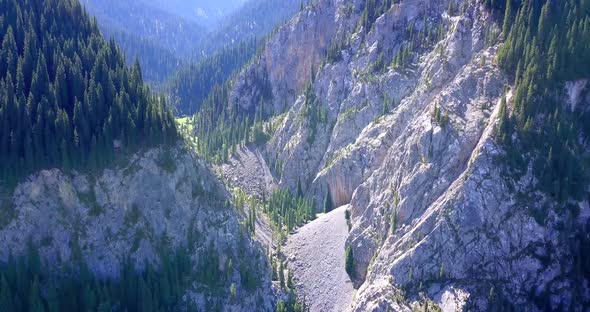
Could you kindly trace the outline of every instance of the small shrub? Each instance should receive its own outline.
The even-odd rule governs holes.
[[[351,246],[348,246],[346,250],[345,261],[345,269],[347,273],[351,279],[354,279],[354,263],[353,252]]]
[[[158,159],[157,163],[160,168],[169,173],[173,173],[177,168],[175,160],[170,150],[167,149],[161,153],[159,158]]]

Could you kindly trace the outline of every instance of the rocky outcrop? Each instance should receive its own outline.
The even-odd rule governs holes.
[[[500,30],[494,19],[481,3],[475,0],[453,1],[401,0],[394,4],[365,29],[361,23],[365,1],[320,1],[282,28],[262,55],[283,55],[293,46],[307,46],[302,38],[314,38],[313,28],[303,35],[292,25],[324,25],[333,42],[339,41],[342,50],[337,57],[325,61],[318,67],[309,89],[303,91],[297,70],[288,78],[270,75],[275,106],[286,99],[288,108],[280,125],[266,147],[266,160],[282,169],[279,186],[295,190],[298,181],[302,181],[307,195],[321,202],[329,189],[335,205],[351,204],[352,228],[348,241],[354,252],[357,282],[362,284],[352,305],[353,311],[409,310],[419,304],[436,304],[448,311],[467,309],[485,310],[497,304],[513,304],[530,311],[561,307],[580,309],[576,302],[590,302],[587,281],[577,282],[569,275],[573,264],[567,260],[571,254],[559,233],[562,224],[586,224],[589,212],[587,203],[571,203],[581,212],[575,216],[561,216],[552,212],[541,221],[534,211],[550,211],[557,203],[535,191],[535,182],[530,173],[515,180],[505,162],[505,150],[494,141],[494,131],[501,99],[509,82],[495,62],[500,40]],[[259,61],[267,73],[284,71],[282,62],[270,62],[263,56]],[[569,96],[579,98],[581,81],[569,86]],[[309,114],[311,102],[322,117],[314,121]],[[320,41],[311,51],[327,47]],[[577,296],[573,297],[568,288],[577,288]],[[285,45],[279,38],[290,38]]]
[[[280,112],[290,106],[294,100],[309,82],[311,78],[318,69],[325,56],[327,49],[343,24],[340,16],[336,16],[338,0],[331,0],[327,1],[315,1],[278,30],[266,44],[261,56],[244,70],[235,80],[231,96],[231,102],[247,110],[258,104],[263,97],[269,102],[274,112]],[[273,96],[267,97],[269,92]]]
[[[196,271],[203,260],[211,252],[216,252],[219,259],[219,270],[228,276],[227,288],[212,292],[195,280],[191,288],[186,290],[186,300],[191,300],[199,310],[205,310],[208,303],[222,306],[224,311],[267,311],[273,309],[273,299],[266,260],[239,224],[239,217],[229,203],[228,194],[202,160],[184,148],[167,149],[154,149],[134,155],[113,168],[94,174],[76,172],[69,174],[56,169],[39,172],[17,186],[12,195],[13,217],[0,228],[0,260],[6,260],[10,253],[18,255],[24,254],[30,240],[37,246],[46,265],[56,271],[72,262],[75,248],[80,248],[82,257],[91,272],[102,277],[117,277],[124,260],[131,259],[140,270],[146,262],[158,266],[163,241],[172,249],[185,248],[194,251],[191,255]],[[258,278],[258,290],[247,289],[242,283],[241,275],[248,273]],[[229,300],[230,284],[235,284],[237,300]]]

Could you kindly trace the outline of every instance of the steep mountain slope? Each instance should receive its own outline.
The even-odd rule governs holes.
[[[265,158],[280,180],[279,186],[295,191],[300,181],[307,196],[321,203],[328,193],[336,206],[351,203],[352,228],[347,244],[352,247],[355,271],[354,278],[360,287],[352,307],[354,311],[410,310],[424,304],[441,306],[444,310],[465,309],[508,309],[518,306],[526,310],[563,309],[581,310],[588,302],[588,261],[584,261],[588,236],[587,184],[582,184],[585,195],[563,199],[543,190],[538,182],[535,150],[524,150],[524,143],[508,148],[501,138],[508,114],[519,117],[524,92],[518,79],[531,82],[530,75],[517,72],[517,82],[496,62],[509,26],[500,25],[497,10],[480,1],[342,1],[316,0],[274,35],[256,61],[242,72],[229,89],[225,109],[220,110],[213,124],[197,122],[196,127],[216,128],[206,149],[219,148],[213,159],[222,160],[230,149],[214,144],[219,139],[226,146],[243,143],[242,133],[222,132],[250,120],[271,120],[272,126],[266,129]],[[588,102],[587,72],[582,71],[571,77],[584,80],[567,83],[570,96],[566,96],[562,81],[554,80],[556,92],[544,92],[559,99],[557,109],[568,106],[576,116],[586,115]],[[585,125],[573,123],[568,128],[579,141],[575,149],[582,176],[588,176]],[[535,17],[542,5],[524,3],[518,14],[537,30]],[[578,23],[570,13],[580,40],[588,27],[587,6],[583,4],[575,13],[582,16]],[[509,158],[521,148],[525,173],[516,174],[518,166]],[[527,123],[545,136],[540,115],[536,124]],[[527,86],[532,103],[537,85]],[[550,168],[564,168],[554,162],[549,152]],[[570,51],[577,50],[569,34]],[[562,58],[569,68],[573,57]],[[554,173],[569,178],[568,170]],[[515,26],[516,35],[525,32]],[[539,48],[533,45],[525,51]]]
[[[139,0],[127,1],[105,0],[82,0],[89,13],[97,18],[101,30],[105,37],[115,39],[125,53],[128,63],[132,63],[137,56],[144,68],[146,80],[158,86],[164,83],[168,76],[175,72],[187,60],[196,58],[198,49],[196,44],[206,32],[206,28],[199,24],[199,19],[182,17],[178,12],[169,10],[163,3]]]
[[[181,290],[183,301],[200,311],[215,309],[246,311],[271,311],[273,302],[266,259],[241,228],[238,217],[228,202],[227,192],[198,157],[182,148],[155,149],[136,154],[126,162],[97,174],[65,173],[57,169],[39,172],[22,183],[8,196],[3,198],[3,209],[10,209],[11,218],[3,220],[0,230],[0,241],[3,247],[0,253],[0,261],[7,261],[10,254],[17,256],[25,255],[30,242],[39,249],[40,258],[52,273],[40,281],[43,285],[81,259],[89,271],[100,279],[120,279],[125,261],[130,260],[134,269],[145,270],[147,264],[157,269],[165,252],[180,250],[188,254],[189,270],[183,280],[189,279],[188,284]]]
[[[138,57],[144,69],[145,78],[153,87],[170,93],[181,115],[194,113],[213,86],[226,80],[252,58],[258,47],[258,43],[280,24],[292,17],[299,7],[299,2],[270,0],[200,1],[177,0],[173,1],[147,0],[120,1],[110,0],[82,0],[90,14],[96,17],[103,34],[108,38],[113,37],[125,53],[128,62],[132,63]]]
[[[238,71],[248,61],[253,57],[259,45],[260,44],[253,38],[222,49],[218,53],[195,64],[181,68],[169,79],[167,89],[176,112],[180,116],[193,114],[198,111],[203,101],[208,97],[214,86],[222,84]]]
[[[3,36],[0,54],[0,152],[0,181],[11,185],[28,174],[44,168],[59,167],[79,169],[95,169],[111,163],[116,147],[132,153],[140,147],[148,147],[177,140],[177,133],[173,118],[162,99],[150,93],[143,81],[141,67],[136,63],[131,67],[127,67],[122,54],[114,42],[104,40],[96,24],[91,20],[78,2],[28,0],[24,1],[4,0],[0,3],[4,9],[0,14],[0,32]]]
[[[217,1],[203,0],[146,0],[149,2],[160,8],[189,20],[195,21],[207,27],[214,27],[225,17],[231,14],[249,0],[221,0]]]
[[[221,48],[233,45],[254,38],[264,38],[282,23],[290,19],[298,10],[301,2],[293,0],[247,0],[236,10],[221,20],[220,24],[209,33],[207,37],[204,37],[200,44],[201,52],[205,55],[210,55]]]
[[[252,59],[261,44],[270,33],[283,22],[291,18],[298,9],[299,4],[295,1],[273,0],[250,0],[240,7],[236,12],[225,18],[221,24],[209,33],[197,44],[196,51],[198,55],[204,57],[201,61],[196,64],[182,68],[170,78],[167,90],[179,115],[190,115],[198,111],[204,100],[208,97],[215,86],[220,85],[232,78],[248,61]]]
[[[299,229],[290,236],[283,250],[286,255],[289,267],[293,270],[295,285],[300,299],[304,299],[311,311],[342,312],[347,312],[355,292],[353,284],[345,270],[345,244],[348,233],[348,226],[345,217],[346,205],[322,216]]]
[[[242,224],[244,216],[234,208],[229,194],[202,160],[188,148],[178,136],[175,122],[162,99],[152,94],[144,84],[139,63],[127,68],[123,55],[114,41],[105,41],[96,25],[76,0],[0,0],[0,32],[3,36],[0,57],[0,247],[0,310],[5,311],[272,311],[275,305],[268,261]]]

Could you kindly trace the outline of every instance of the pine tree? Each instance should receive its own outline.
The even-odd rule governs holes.
[[[347,273],[350,277],[352,279],[354,279],[355,272],[354,269],[354,263],[353,252],[351,246],[347,246],[345,256],[345,269]]]
[[[42,300],[40,296],[40,292],[39,283],[37,277],[35,277],[29,292],[28,303],[28,310],[31,312],[43,312],[45,311]]]
[[[324,213],[327,213],[333,210],[333,205],[331,195],[329,187],[324,200],[324,204],[323,207]]]
[[[0,53],[0,111],[1,125],[0,144],[4,152],[0,164],[0,180],[15,182],[21,177],[39,169],[58,166],[80,169],[106,165],[113,159],[112,139],[125,137],[124,131],[132,133],[128,137],[135,143],[131,151],[138,146],[172,143],[176,137],[176,130],[172,115],[164,108],[165,103],[153,96],[143,84],[141,69],[137,63],[131,69],[125,65],[124,57],[112,41],[107,43],[102,37],[96,23],[89,20],[79,2],[60,0],[42,1],[36,0],[26,1],[0,0],[0,6],[14,7],[13,11],[0,13],[0,23],[6,30],[2,38]],[[151,112],[149,128],[144,124],[145,112]],[[96,143],[90,142],[94,136]]]
[[[502,29],[502,33],[504,37],[507,37],[510,31],[511,26],[513,21],[512,4],[512,0],[506,0],[506,7],[504,15],[503,25]]]
[[[285,289],[285,285],[284,268],[284,261],[281,259],[279,262],[278,272],[279,280],[279,284],[281,289]]]
[[[0,278],[0,307],[2,307],[2,310],[6,312],[15,312],[17,311],[15,305],[14,306],[13,296],[12,292],[4,275],[3,274]]]

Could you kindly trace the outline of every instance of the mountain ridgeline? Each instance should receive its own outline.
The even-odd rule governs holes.
[[[304,2],[277,0],[171,1],[159,0],[0,0],[0,246],[0,307],[16,311],[86,310],[91,311],[266,311],[297,312],[334,310],[367,311],[584,311],[590,304],[590,49],[590,0],[313,0]],[[153,93],[148,84],[166,95]]]
[[[166,142],[171,143],[176,139],[176,128],[172,114],[167,110],[164,99],[151,93],[143,82],[141,67],[138,62],[130,68],[126,66],[124,58],[114,41],[104,41],[97,27],[77,1],[2,0],[0,4],[2,8],[0,30],[3,36],[0,54],[0,119],[2,128],[0,132],[0,171],[2,178],[8,182],[16,182],[20,177],[41,169],[54,167],[73,168],[98,168],[110,163],[114,155],[114,141],[119,141],[124,149],[129,151]]]
[[[222,84],[228,80],[234,74],[248,61],[253,57],[256,52],[259,45],[254,37],[238,44],[223,49],[215,55],[205,59],[197,64],[186,67],[179,70],[172,76],[167,88],[170,95],[173,106],[176,111],[177,115],[191,115],[197,112],[205,99],[207,98],[214,87]]]
[[[193,118],[198,151],[213,163],[232,163],[243,154],[243,146],[259,148],[280,187],[295,193],[303,181],[303,196],[314,200],[318,208],[327,197],[335,206],[348,205],[350,221],[348,270],[359,288],[352,304],[353,311],[404,311],[436,305],[481,310],[576,310],[588,304],[588,241],[589,139],[590,17],[590,1],[581,0],[491,0],[400,1],[396,0],[314,1],[269,39],[260,53],[233,79],[212,92]]]
[[[187,100],[198,105],[184,104],[186,97],[182,97],[182,103],[178,110],[182,115],[187,112],[187,107],[194,107],[192,113],[207,95],[195,89],[210,89],[211,85],[206,82],[200,87],[195,86],[196,81],[189,84],[178,81],[180,76],[186,77],[188,71],[192,71],[191,75],[199,80],[208,79],[209,74],[216,77],[213,81],[228,79],[230,73],[242,67],[244,63],[252,57],[253,52],[249,52],[250,42],[263,39],[281,23],[288,19],[297,11],[299,3],[295,1],[259,0],[247,1],[217,1],[219,2],[177,0],[173,1],[156,1],[134,0],[130,1],[100,0],[84,0],[90,13],[95,16],[104,35],[108,38],[113,37],[123,50],[130,65],[137,56],[143,66],[146,81],[159,90],[172,92],[172,98],[195,92],[194,97]],[[219,64],[219,59],[225,59],[229,62],[223,65],[224,69],[216,72],[202,71],[215,62]],[[226,58],[230,50],[244,52],[237,63]],[[226,74],[228,66],[234,69]],[[249,51],[244,51],[245,45]]]
[[[126,56],[128,64],[132,64],[137,57],[143,66],[145,80],[154,86],[161,88],[165,83],[167,78],[182,66],[192,60],[199,59],[199,52],[196,44],[207,31],[205,27],[199,23],[200,19],[195,15],[193,19],[178,15],[178,12],[165,9],[166,5],[158,2],[137,0],[129,1],[103,0],[83,0],[89,13],[97,18],[99,27],[106,38],[114,38]]]

